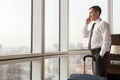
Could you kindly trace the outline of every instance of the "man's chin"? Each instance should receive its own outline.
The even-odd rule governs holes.
[[[91,21],[96,21],[93,19],[91,19]]]

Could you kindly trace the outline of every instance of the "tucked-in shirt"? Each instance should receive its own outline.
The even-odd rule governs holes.
[[[101,48],[101,50],[99,54],[102,56],[105,56],[103,55],[107,52],[105,51],[109,51],[111,43],[111,34],[110,27],[108,23],[104,21],[99,18],[99,19],[93,22],[97,23],[95,24],[92,36],[91,43],[91,49],[100,48]],[[85,25],[83,29],[83,33],[85,38],[89,37],[90,35],[90,34],[91,29],[92,25],[89,29],[88,25]]]

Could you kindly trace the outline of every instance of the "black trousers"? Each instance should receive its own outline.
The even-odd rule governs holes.
[[[106,77],[106,71],[108,60],[108,52],[106,52],[102,58],[99,54],[101,50],[101,48],[95,48],[97,49],[93,49],[91,50],[93,57],[94,55],[96,59],[95,70],[95,75],[98,76]]]

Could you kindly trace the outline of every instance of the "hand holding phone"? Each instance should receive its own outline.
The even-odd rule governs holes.
[[[89,16],[86,20],[86,24],[89,24],[91,21],[91,17]]]

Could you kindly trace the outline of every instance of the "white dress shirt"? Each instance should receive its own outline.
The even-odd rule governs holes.
[[[109,24],[107,22],[103,21],[99,18],[99,19],[93,22],[97,23],[95,24],[92,36],[91,43],[91,49],[97,48],[101,48],[101,50],[99,54],[101,55],[99,56],[104,56],[105,52],[108,51],[109,51],[111,43],[111,33]],[[83,29],[83,33],[85,38],[86,38],[90,36],[90,32],[92,25],[89,30],[88,25],[85,25]]]

